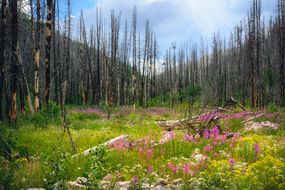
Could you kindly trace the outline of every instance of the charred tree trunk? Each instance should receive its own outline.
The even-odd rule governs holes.
[[[51,51],[51,47],[52,29],[52,0],[48,0],[46,1],[47,5],[47,12],[46,29],[46,34],[45,32],[46,42],[45,40],[46,49],[45,66],[46,64],[45,73],[45,83],[46,81],[45,90],[45,104],[47,105],[49,101],[50,91],[50,67],[51,57],[50,55]]]
[[[18,14],[17,10],[18,8],[17,4],[17,0],[13,0],[12,2],[11,0],[11,14],[12,12],[11,27],[12,31],[11,32],[12,35],[11,40],[11,50],[12,54],[11,59],[11,86],[11,93],[10,112],[10,120],[11,122],[15,122],[17,117],[17,88],[18,80],[17,82],[18,68],[18,53],[17,49],[18,39]]]
[[[6,40],[6,36],[7,18],[7,11],[8,7],[7,0],[2,0],[1,11],[1,21],[0,40],[0,119],[1,121],[4,117],[3,112],[3,91],[5,76],[5,56]]]
[[[40,35],[41,25],[40,4],[40,0],[37,0],[37,6],[36,10],[37,16],[37,22],[35,36],[34,56],[35,72],[34,88],[35,100],[35,112],[38,112],[39,110],[40,102],[39,98],[40,82],[40,67],[39,69],[40,63]]]

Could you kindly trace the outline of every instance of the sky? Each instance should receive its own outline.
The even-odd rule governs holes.
[[[110,9],[114,9],[117,13],[121,12],[121,22],[124,23],[126,19],[130,22],[132,18],[132,11],[134,6],[136,6],[138,10],[138,30],[143,34],[146,20],[149,19],[157,38],[159,46],[159,50],[163,51],[171,46],[172,42],[179,44],[185,41],[195,43],[200,43],[201,39],[204,41],[210,41],[215,33],[219,32],[222,37],[229,37],[235,25],[247,17],[247,14],[252,0],[72,0],[73,25],[77,26],[81,10],[83,9],[86,26],[89,27],[93,24],[95,25],[96,10],[96,6],[101,6],[105,19],[110,20]],[[268,21],[270,15],[276,15],[276,6],[277,0],[262,0],[262,14]]]

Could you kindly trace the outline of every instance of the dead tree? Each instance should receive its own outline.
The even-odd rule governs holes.
[[[96,10],[96,36],[97,48],[96,65],[97,65],[96,68],[96,86],[95,90],[97,95],[96,96],[96,103],[98,106],[101,96],[101,79],[100,68],[101,70],[100,63],[100,46],[101,40],[102,26],[101,11],[98,10],[98,7]]]
[[[133,39],[132,48],[133,46],[132,54],[133,58],[132,56],[132,84],[133,106],[134,111],[136,108],[136,92],[137,74],[136,75],[137,69],[137,38],[136,34],[137,32],[137,9],[138,8],[134,7],[133,12],[132,29],[132,41]]]
[[[6,40],[6,36],[7,18],[7,13],[8,5],[7,0],[2,0],[1,9],[1,16],[0,14],[1,19],[0,38],[0,120],[4,119],[3,118],[3,91],[5,75],[5,54]]]
[[[50,67],[51,57],[50,55],[51,51],[51,47],[52,29],[52,6],[53,2],[52,0],[48,0],[46,1],[47,5],[47,10],[46,29],[45,34],[46,39],[45,44],[46,49],[45,66],[46,66],[45,71],[45,84],[46,82],[45,89],[45,104],[47,105],[49,101],[50,91]]]
[[[18,53],[17,49],[18,41],[18,12],[17,0],[13,0],[10,5],[11,7],[12,18],[11,21],[11,50],[12,54],[11,59],[11,92],[10,111],[10,120],[11,122],[15,122],[17,117],[17,88],[18,80],[17,82],[18,68],[18,57],[17,53]]]
[[[41,8],[40,4],[40,0],[37,0],[36,11],[37,17],[37,21],[35,34],[34,51],[33,50],[34,56],[33,55],[34,59],[35,68],[34,66],[35,72],[34,88],[35,102],[35,112],[37,112],[39,111],[40,103],[39,97],[40,85],[40,48],[40,40],[41,22],[41,17],[40,8]]]

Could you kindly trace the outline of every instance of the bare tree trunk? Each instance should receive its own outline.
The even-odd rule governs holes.
[[[46,39],[45,46],[46,44],[46,54],[45,63],[46,67],[45,74],[45,80],[46,84],[45,89],[45,101],[46,105],[47,105],[49,101],[50,91],[50,62],[51,58],[50,54],[51,50],[51,46],[52,30],[52,0],[48,0],[46,1],[47,5],[47,14],[46,27],[46,31],[45,35]]]
[[[136,107],[136,89],[137,75],[136,77],[137,67],[136,69],[137,62],[136,57],[137,59],[136,41],[137,19],[137,9],[138,8],[134,7],[133,14],[132,33],[133,31],[133,51],[132,53],[133,57],[132,74],[132,85],[133,103],[133,108],[135,111]]]
[[[1,22],[0,41],[0,120],[2,120],[4,118],[3,113],[3,91],[5,76],[5,56],[6,40],[6,36],[7,18],[7,13],[8,5],[7,0],[2,0],[1,11]]]
[[[35,72],[35,82],[34,80],[35,85],[34,89],[35,97],[35,112],[38,112],[39,110],[40,102],[39,98],[40,84],[40,67],[39,69],[40,63],[40,35],[41,25],[40,4],[40,0],[37,0],[37,23],[35,37],[35,45],[34,54]]]
[[[57,5],[59,0],[54,0],[54,2],[52,10],[53,19],[52,20],[52,34],[53,52],[53,61],[54,79],[54,93],[55,97],[54,97],[56,102],[59,103],[58,86],[59,82],[58,78],[59,72],[58,73],[59,67],[58,69],[59,63],[59,48],[56,48],[56,28],[55,21],[56,13],[55,15],[56,9],[56,5]],[[58,44],[60,43],[58,39]],[[60,35],[59,33],[58,35]]]
[[[12,29],[11,34],[12,32],[11,47],[12,56],[11,59],[11,69],[12,73],[11,77],[12,85],[11,90],[12,94],[11,92],[10,116],[10,120],[11,122],[15,122],[17,117],[17,88],[18,80],[17,82],[18,68],[18,54],[19,52],[17,51],[18,37],[18,15],[17,11],[18,7],[17,4],[17,0],[13,0],[11,3],[12,23]]]

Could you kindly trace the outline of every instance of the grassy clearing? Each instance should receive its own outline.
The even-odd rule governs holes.
[[[72,151],[69,138],[62,128],[56,112],[52,111],[34,117],[30,120],[24,116],[18,121],[18,126],[12,127],[3,127],[3,139],[10,139],[7,143],[13,150],[10,155],[12,159],[1,157],[1,166],[0,175],[1,187],[12,189],[39,187],[51,188],[54,183],[61,181],[63,185],[68,181],[74,180],[80,176],[85,176],[92,182],[90,188],[97,189],[101,179],[107,174],[112,174],[116,176],[115,181],[131,180],[135,177],[142,181],[147,179],[151,183],[159,178],[163,178],[171,181],[180,178],[184,179],[186,189],[197,183],[200,189],[213,187],[236,189],[260,187],[262,189],[282,189],[284,185],[285,167],[284,161],[285,157],[285,125],[284,114],[277,112],[271,120],[279,123],[282,127],[278,130],[273,130],[254,132],[244,132],[240,119],[222,120],[220,124],[224,131],[241,132],[241,136],[227,139],[219,137],[207,138],[198,138],[194,141],[185,140],[185,132],[175,130],[170,140],[162,145],[158,144],[166,132],[154,122],[158,120],[165,120],[184,117],[184,113],[180,111],[160,108],[153,108],[132,112],[127,108],[113,114],[109,120],[106,116],[93,113],[79,113],[70,108],[68,113],[68,122],[71,129],[71,133],[77,148],[77,152],[81,152],[115,137],[125,134],[129,135],[128,147],[119,145],[111,149],[101,148],[95,153],[88,156],[82,156],[76,159],[72,159]],[[134,142],[136,146],[129,146]],[[53,118],[49,121],[50,114]],[[40,127],[37,122],[41,121]],[[266,120],[263,117],[260,121]]]

